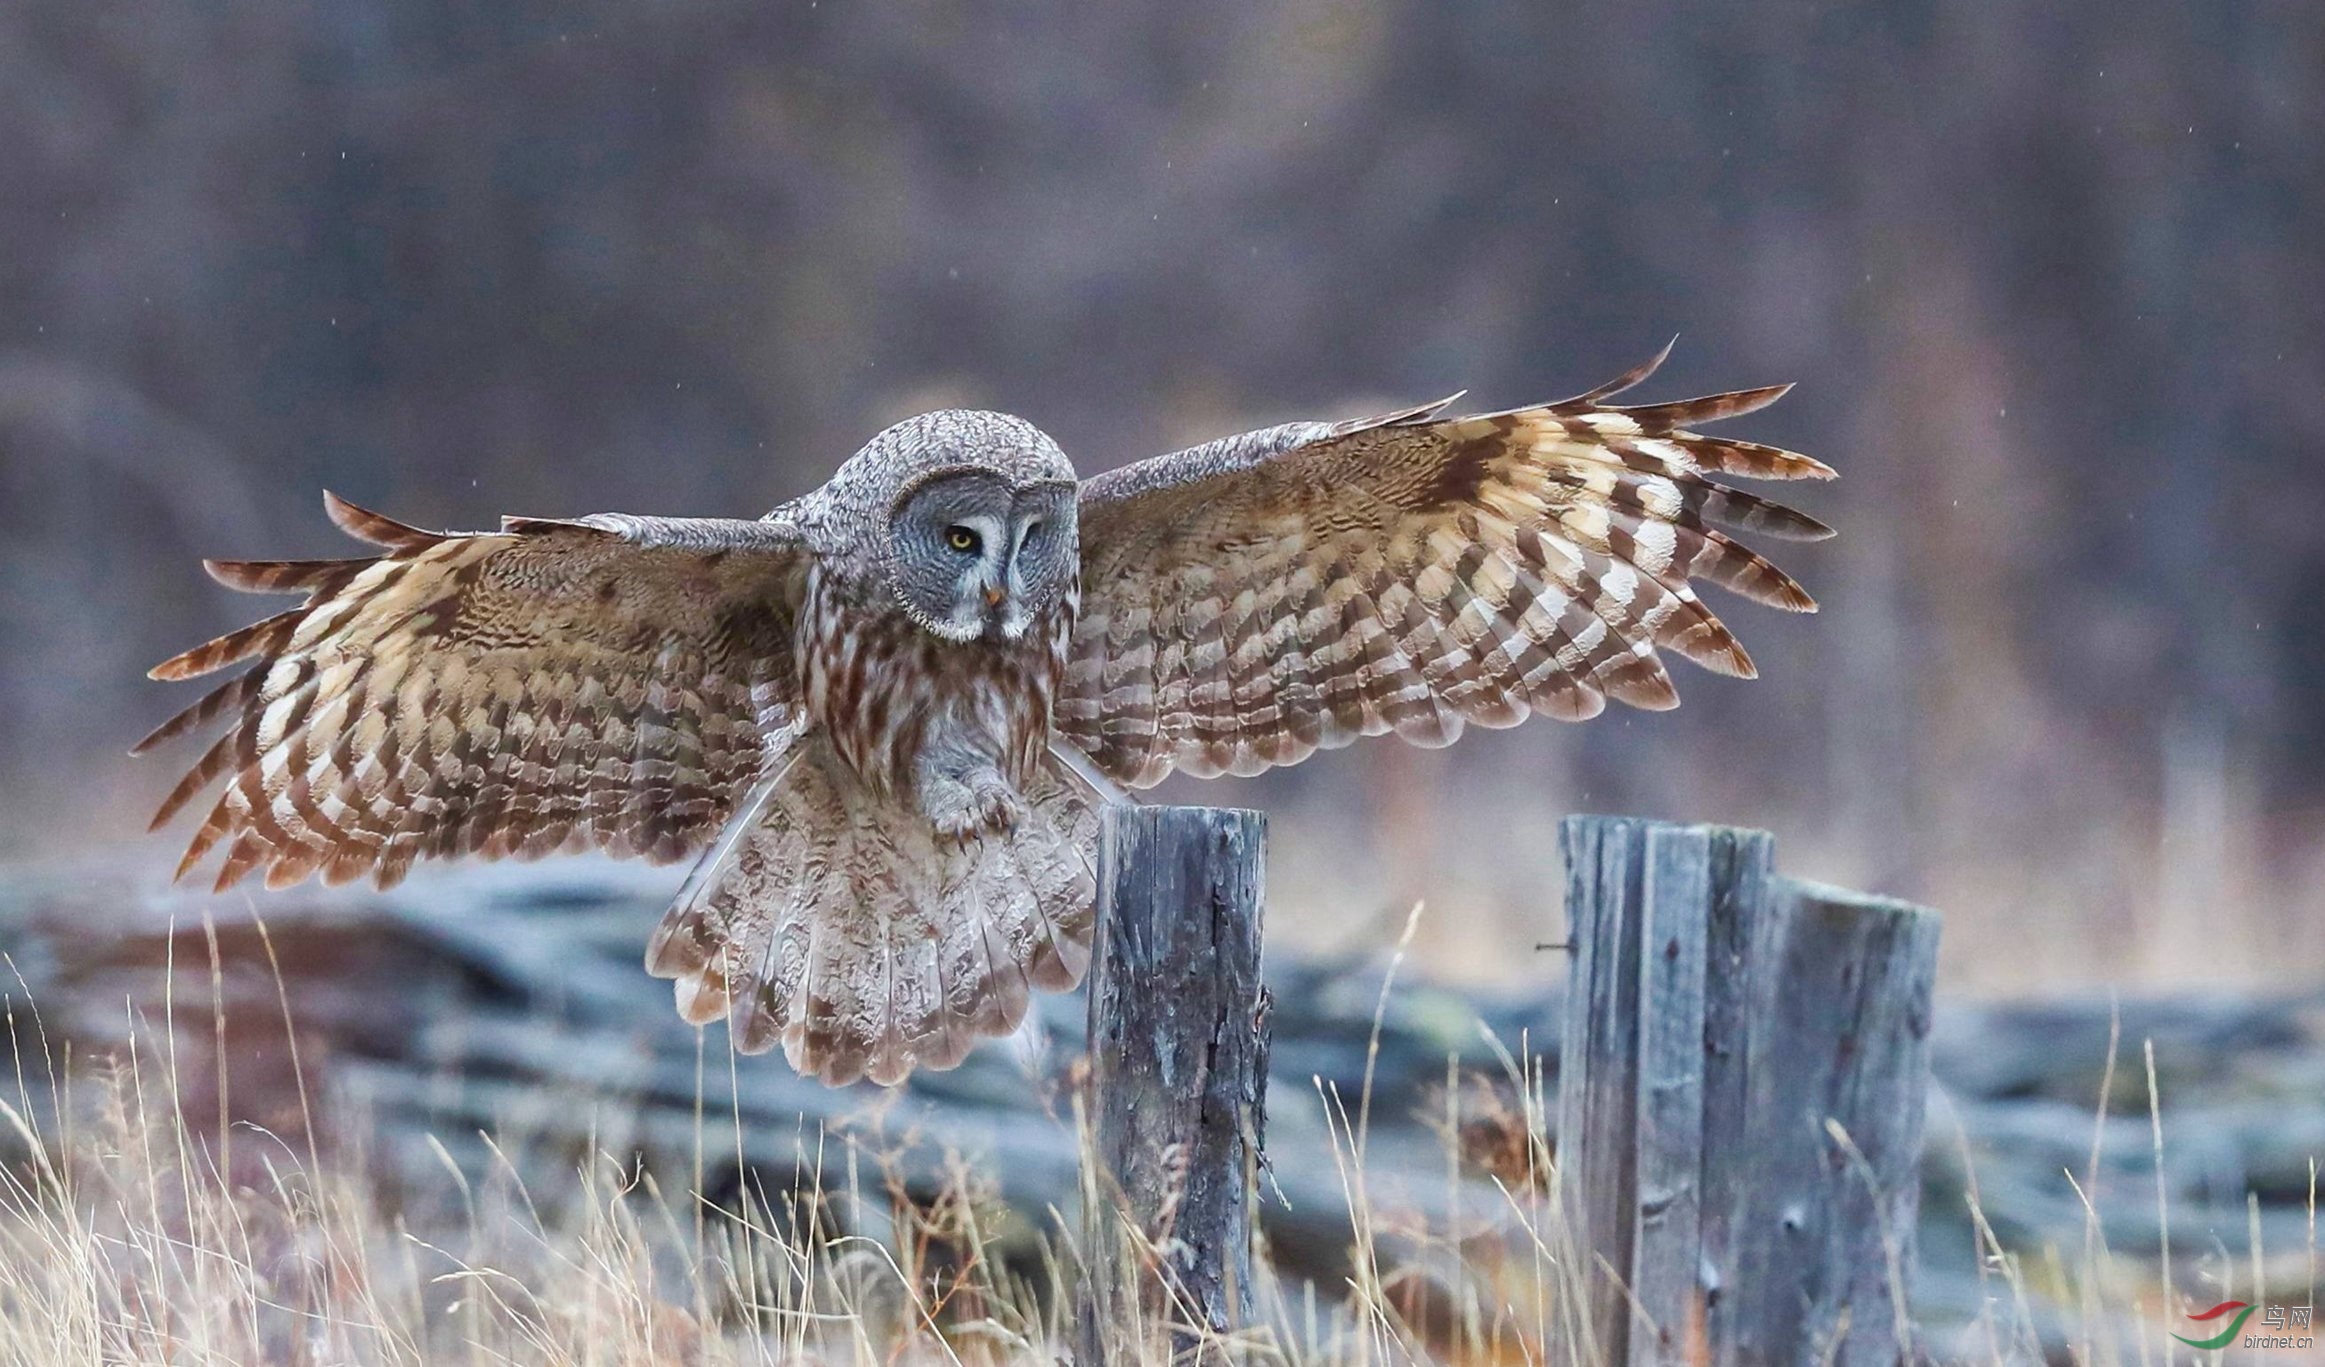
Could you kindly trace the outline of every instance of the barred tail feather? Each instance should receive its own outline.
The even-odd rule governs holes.
[[[1007,1034],[1023,1022],[1033,989],[1068,990],[1086,971],[1091,933],[1096,813],[1085,788],[1051,760],[1024,794],[1030,811],[1016,829],[956,848],[939,842],[918,815],[889,811],[840,770],[821,741],[801,744],[791,769],[738,818],[734,837],[711,851],[656,930],[646,954],[650,973],[674,980],[678,1011],[695,1024],[726,1018],[736,1050],[753,1054],[781,1046],[795,1069],[839,1086],[865,1077],[892,1086],[917,1069],[957,1066],[978,1039]]]

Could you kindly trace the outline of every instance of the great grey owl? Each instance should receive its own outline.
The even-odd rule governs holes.
[[[224,716],[230,726],[163,802],[156,827],[222,776],[227,780],[178,871],[223,845],[219,889],[260,868],[269,887],[371,874],[384,888],[422,856],[532,856],[594,847],[657,861],[699,860],[646,952],[689,1022],[724,1018],[745,1053],[782,1045],[792,1066],[836,1084],[956,1065],[975,1040],[1017,1027],[1033,989],[1070,989],[1089,958],[1098,806],[1171,773],[1247,775],[1376,733],[1443,746],[1465,726],[1592,717],[1608,698],[1650,710],[1677,704],[1661,651],[1729,675],[1751,675],[1749,656],[1691,587],[1700,580],[1791,611],[1815,606],[1794,580],[1720,528],[1806,539],[1830,534],[1822,523],[1710,477],[1826,478],[1832,470],[1798,454],[1690,430],[1773,402],[1781,386],[1631,408],[1604,402],[1662,359],[1565,402],[1452,419],[1435,404],[1348,423],[1291,423],[1081,479],[1051,440],[1022,419],[982,412],[933,412],[882,431],[823,486],[756,521],[625,516],[506,520],[499,532],[448,534],[414,529],[326,495],[329,516],[377,556],[310,562],[208,562],[210,574],[235,589],[305,594],[301,605],[179,655],[151,673],[179,680],[242,664],[233,678],[146,738],[139,751]]]

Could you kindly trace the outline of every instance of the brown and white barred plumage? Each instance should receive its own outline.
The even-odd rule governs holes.
[[[1027,811],[1007,830],[967,842],[944,840],[901,805],[875,797],[831,754],[826,739],[810,736],[796,748],[791,766],[766,792],[767,806],[736,826],[737,844],[688,882],[654,934],[646,958],[652,973],[677,980],[678,1010],[694,1024],[725,1018],[740,1052],[757,1053],[780,1043],[794,1067],[837,1085],[865,1075],[885,1084],[899,1081],[915,1067],[954,1067],[979,1037],[1008,1034],[1024,1019],[1031,990],[1071,990],[1088,964],[1098,819],[1091,795],[1055,762],[1036,766],[1020,789]]]
[[[942,641],[895,614],[883,612],[868,586],[810,570],[798,648],[805,713],[825,734],[838,761],[883,800],[904,801],[912,795],[916,765],[934,730],[946,723],[968,726],[1010,741],[999,758],[1006,777],[1021,787],[1046,759],[1056,693],[1066,669],[1078,607],[1078,594],[1070,594],[1020,642],[961,645]]]
[[[1468,722],[1505,728],[1535,713],[1571,721],[1597,715],[1608,697],[1649,710],[1677,705],[1659,647],[1722,674],[1751,677],[1751,658],[1689,585],[1699,579],[1780,608],[1811,612],[1815,602],[1792,578],[1718,529],[1724,525],[1797,540],[1831,535],[1823,523],[1707,477],[1830,478],[1823,464],[1773,447],[1699,435],[1686,427],[1749,412],[1782,397],[1784,386],[1630,409],[1600,402],[1651,374],[1661,356],[1609,384],[1559,404],[1449,420],[1436,417],[1442,403],[1346,425],[1297,424],[1249,434],[1091,478],[1084,491],[1084,577],[1114,591],[1088,595],[1057,728],[1122,783],[1148,787],[1176,767],[1201,777],[1254,773],[1386,731],[1425,747],[1449,744]]]
[[[892,1084],[918,1066],[952,1068],[980,1036],[1009,1033],[1024,1018],[1031,989],[1070,990],[1089,958],[1097,820],[1092,794],[1049,753],[1051,700],[1064,671],[1075,613],[1072,595],[1020,642],[952,644],[918,628],[869,597],[864,581],[810,571],[799,635],[804,715],[811,730],[759,797],[767,805],[738,824],[739,843],[728,857],[710,860],[667,912],[646,953],[649,971],[676,980],[679,1014],[697,1025],[724,1017],[741,1052],[756,1053],[780,1042],[794,1067],[840,1085],[864,1075]],[[918,762],[931,746],[961,735],[999,739],[997,761],[1018,802],[1006,825],[965,838],[937,830],[915,806]]]
[[[885,432],[820,489],[756,522],[626,517],[508,521],[499,533],[432,534],[328,498],[332,519],[382,552],[369,560],[209,564],[230,587],[307,594],[304,604],[158,665],[154,677],[177,679],[253,663],[140,743],[139,751],[225,717],[230,726],[165,801],[155,825],[225,779],[178,872],[223,846],[218,888],[263,869],[269,886],[371,875],[385,887],[422,856],[531,856],[590,847],[662,861],[701,856],[647,953],[692,1022],[724,1017],[746,1053],[782,1045],[794,1066],[835,1082],[955,1065],[976,1038],[1014,1029],[1032,991],[1071,988],[1087,963],[1097,817],[1110,785],[1149,786],[1171,772],[1249,774],[1377,733],[1442,746],[1467,725],[1595,716],[1608,698],[1648,709],[1677,705],[1661,652],[1748,678],[1752,661],[1692,587],[1699,580],[1790,611],[1815,607],[1799,584],[1722,529],[1814,540],[1829,528],[1711,477],[1826,478],[1830,469],[1797,454],[1691,430],[1772,403],[1782,387],[1625,409],[1604,401],[1651,373],[1661,359],[1563,403],[1447,420],[1441,403],[1354,423],[1281,426],[1138,463],[1080,486],[1080,585],[1018,640],[940,641],[884,597],[882,519],[917,478],[969,466],[1030,480],[1072,476],[1046,437],[1000,415],[936,414]],[[990,756],[999,785],[960,830],[938,829],[930,755],[962,746]]]
[[[773,525],[606,517],[571,523],[515,519],[501,533],[452,536],[411,529],[326,494],[327,512],[346,532],[383,550],[378,558],[304,562],[206,562],[212,577],[242,591],[306,593],[305,604],[177,656],[150,671],[156,679],[192,678],[255,658],[257,662],[140,741],[135,754],[227,715],[232,724],[163,802],[156,829],[223,774],[229,779],[179,864],[180,878],[224,842],[219,891],[261,868],[269,887],[285,887],[319,871],[332,884],[370,873],[382,888],[401,880],[415,858],[463,855],[532,857],[593,847],[667,862],[715,835],[796,708],[788,584],[806,568],[781,557],[737,556],[727,543],[789,542]]]

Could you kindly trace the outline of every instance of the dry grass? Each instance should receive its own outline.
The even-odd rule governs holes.
[[[313,1113],[280,1134],[223,1117],[187,1114],[174,1038],[133,1022],[114,1057],[48,1070],[46,1049],[18,1053],[11,1099],[0,1099],[0,1361],[9,1364],[660,1364],[1049,1362],[1069,1353],[1080,1328],[1071,1314],[1084,1257],[1077,1223],[1052,1210],[1036,1223],[1003,1205],[986,1176],[955,1158],[934,1199],[913,1196],[891,1156],[849,1135],[803,1136],[803,1145],[847,1145],[846,1183],[783,1193],[752,1186],[717,1204],[700,1198],[701,1178],[647,1172],[619,1151],[599,1151],[561,1171],[491,1145],[492,1162],[467,1171],[439,1146],[444,1179],[428,1200],[383,1204],[358,1144],[317,1144]],[[1373,1096],[1323,1093],[1353,1253],[1345,1285],[1323,1288],[1258,1272],[1253,1325],[1230,1338],[1190,1329],[1188,1313],[1104,1325],[1117,1361],[1157,1360],[1172,1329],[1192,1334],[1209,1360],[1362,1365],[1409,1362],[1582,1364],[1596,1355],[1554,1332],[1575,1281],[1556,1202],[1542,1066],[1520,1046],[1493,1077],[1448,1070],[1439,1118],[1449,1194],[1491,1190],[1490,1206],[1436,1227],[1376,1201],[1365,1163]],[[2087,1173],[2071,1177],[2093,1214],[2081,1249],[2014,1250],[1996,1235],[1965,1152],[1985,1309],[1937,1350],[1945,1360],[2000,1363],[2066,1359],[2106,1367],[2192,1360],[2169,1336],[2188,1304],[2148,1259],[2117,1259],[2100,1231],[2098,1129]],[[2288,1259],[2303,1259],[2313,1288],[2318,1247],[2312,1182],[2308,1248],[2261,1258],[2256,1218],[2249,1270],[2223,1250],[2200,1272],[2222,1294],[2286,1304]],[[1126,1231],[1102,1256],[1150,1267],[1168,1254],[1169,1232]],[[38,1017],[10,1015],[13,1039],[39,1038]],[[342,1113],[329,1135],[361,1135],[364,1127]],[[726,1121],[704,1117],[707,1144]]]
[[[2319,1282],[2318,1159],[2310,1159],[2305,1245],[2272,1253],[2264,1247],[2257,1196],[2246,1194],[2250,1225],[2244,1259],[2217,1244],[2186,1263],[2173,1262],[2170,1206],[2166,1192],[2163,1108],[2152,1040],[2140,1045],[2155,1184],[2153,1196],[2161,1247],[2156,1259],[2120,1257],[2106,1239],[2100,1205],[2107,1100],[2119,1069],[2120,1023],[2113,1020],[2090,1153],[2083,1173],[2063,1173],[2085,1213],[2080,1248],[2014,1249],[1998,1234],[1985,1202],[1965,1139],[1960,1158],[1967,1181],[1961,1197],[1974,1228],[1981,1309],[1975,1320],[1960,1330],[1956,1360],[1981,1363],[2070,1362],[2083,1367],[2168,1367],[2175,1363],[2253,1360],[2256,1354],[2239,1350],[2194,1351],[2173,1335],[2208,1336],[2218,1325],[2193,1323],[2184,1316],[2205,1305],[2233,1299],[2280,1307],[2305,1307],[2313,1322]],[[2316,1354],[2303,1350],[2273,1356],[2285,1361],[2318,1361]],[[1934,1125],[1928,1143],[1943,1142]]]
[[[0,1099],[0,1362],[11,1364],[536,1364],[981,1363],[1059,1360],[1074,1344],[1073,1302],[1083,1257],[1076,1224],[1055,1210],[1032,1232],[970,1164],[954,1160],[936,1200],[914,1199],[889,1157],[846,1135],[804,1137],[803,1144],[850,1146],[845,1186],[777,1193],[752,1187],[717,1205],[611,1151],[596,1151],[562,1182],[542,1183],[542,1166],[488,1138],[493,1162],[474,1174],[438,1145],[444,1177],[433,1201],[383,1205],[345,1114],[318,1130],[315,1111],[281,1133],[185,1112],[174,1037],[134,1022],[115,1056],[49,1071],[45,1049],[18,1051],[12,1099]],[[1498,1206],[1449,1229],[1426,1229],[1368,1201],[1363,1160],[1370,1098],[1327,1097],[1358,1258],[1349,1285],[1327,1292],[1260,1273],[1253,1324],[1229,1339],[1191,1328],[1189,1314],[1107,1325],[1116,1360],[1158,1357],[1171,1330],[1192,1335],[1211,1360],[1332,1364],[1544,1361],[1557,1275],[1541,1070],[1510,1059],[1511,1077],[1496,1087],[1456,1076],[1444,1102],[1449,1135],[1491,1127],[1517,1180],[1498,1182]],[[1107,1256],[1152,1267],[1168,1244],[1129,1230]],[[8,1024],[14,1039],[41,1038],[37,1016],[14,1006]],[[1447,1182],[1458,1185],[1480,1174],[1449,1146]],[[1502,1098],[1477,1122],[1462,1108],[1475,1096]],[[716,1146],[724,1119],[708,1115],[704,1142]]]

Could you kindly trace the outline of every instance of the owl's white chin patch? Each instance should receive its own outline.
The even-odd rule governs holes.
[[[942,639],[955,644],[964,644],[976,641],[985,634],[985,621],[975,614],[956,614],[941,620],[934,620],[924,623],[928,628]]]

